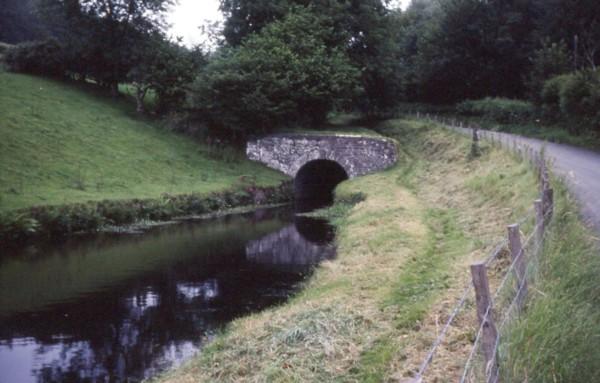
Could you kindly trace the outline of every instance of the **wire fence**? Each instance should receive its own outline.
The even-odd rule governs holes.
[[[473,145],[478,145],[481,137],[510,150],[521,158],[530,160],[538,172],[540,184],[540,198],[534,202],[533,206],[517,223],[507,226],[507,238],[496,243],[490,253],[483,261],[472,264],[470,270],[472,281],[466,286],[457,302],[453,307],[444,326],[438,334],[416,374],[406,382],[417,383],[423,381],[439,347],[444,343],[446,337],[457,318],[463,313],[467,316],[466,308],[474,306],[468,303],[475,302],[478,325],[474,341],[460,377],[460,383],[473,383],[478,382],[497,383],[507,371],[502,362],[509,359],[511,350],[507,341],[511,324],[522,315],[530,290],[534,291],[540,264],[546,230],[551,221],[553,210],[553,191],[550,186],[547,164],[542,150],[536,150],[515,140],[510,136],[495,132],[481,131],[476,127],[466,127],[453,120],[442,120],[434,116],[416,114],[416,118],[429,119],[443,124],[448,128],[473,137]],[[506,255],[510,253],[510,263],[506,266]],[[489,277],[490,272],[493,280],[491,291]]]

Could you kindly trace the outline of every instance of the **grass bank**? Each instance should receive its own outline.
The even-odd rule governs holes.
[[[555,182],[557,195],[553,222],[550,227],[540,264],[538,281],[524,313],[510,330],[506,342],[501,347],[504,366],[503,373],[505,382],[529,382],[533,383],[556,382],[600,382],[600,355],[597,351],[597,345],[600,340],[600,286],[597,279],[600,274],[600,239],[581,223],[574,201],[563,184]]]
[[[380,124],[378,132],[398,140],[401,152],[398,165],[386,171],[346,182],[338,187],[337,199],[345,202],[332,207],[337,227],[338,259],[323,263],[300,293],[284,305],[237,320],[197,357],[178,370],[156,379],[161,382],[250,382],[263,381],[284,382],[305,381],[364,382],[396,381],[411,376],[418,367],[446,316],[468,280],[467,265],[487,252],[496,238],[503,235],[506,223],[523,215],[536,195],[535,178],[527,165],[492,147],[483,146],[481,158],[469,159],[470,142],[462,137],[424,123],[408,120],[395,120]],[[461,319],[436,357],[429,376],[447,381],[455,380],[469,351],[475,326],[472,315]]]
[[[245,159],[244,154],[233,149],[206,145],[163,129],[158,122],[140,118],[135,112],[133,103],[125,99],[113,100],[87,84],[68,83],[26,75],[0,72],[0,242],[12,242],[36,236],[59,236],[81,231],[93,231],[105,225],[122,225],[141,220],[167,220],[177,216],[206,214],[241,206],[287,202],[292,195],[284,175]]]
[[[160,198],[165,192],[171,195],[188,194],[205,194],[232,188],[241,189],[249,181],[259,187],[277,186],[285,178],[278,173],[246,160],[243,155],[232,150],[216,149],[162,129],[155,121],[140,119],[135,113],[134,104],[121,100],[116,101],[85,86],[25,75],[0,72],[0,211],[7,211],[43,205],[61,205],[92,201]]]

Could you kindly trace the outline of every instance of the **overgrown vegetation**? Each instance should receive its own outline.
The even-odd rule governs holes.
[[[557,182],[557,198],[554,216],[541,259],[539,281],[524,314],[510,331],[502,356],[506,355],[506,367],[503,371],[506,381],[551,382],[592,382],[600,380],[600,356],[595,350],[596,342],[600,335],[600,289],[597,280],[600,269],[600,259],[598,255],[598,241],[582,223],[578,215],[575,202],[567,191],[564,185]]]

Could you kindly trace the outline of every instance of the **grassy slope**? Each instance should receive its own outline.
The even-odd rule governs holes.
[[[600,353],[596,350],[600,337],[600,285],[597,280],[600,273],[600,260],[598,248],[600,239],[592,235],[590,230],[584,226],[576,213],[575,203],[562,184],[555,182],[558,186],[554,217],[548,235],[540,267],[540,278],[526,312],[511,330],[503,349],[502,355],[508,367],[503,371],[504,381],[540,383],[547,382],[600,382]]]
[[[0,211],[38,205],[57,204],[106,199],[153,198],[165,192],[174,194],[196,192],[200,193],[221,190],[236,184],[241,175],[254,175],[260,185],[273,185],[283,179],[278,173],[243,159],[241,155],[228,162],[218,160],[208,147],[193,142],[189,139],[160,129],[155,122],[141,120],[134,115],[133,106],[124,102],[117,102],[89,91],[84,91],[78,86],[30,76],[5,73],[0,73]]]
[[[490,250],[485,246],[504,233],[505,224],[524,214],[535,194],[535,179],[525,164],[519,163],[500,151],[485,146],[481,159],[468,161],[469,142],[464,138],[412,121],[390,121],[380,128],[382,132],[398,140],[403,151],[398,165],[384,172],[352,180],[337,188],[340,198],[360,191],[367,197],[338,220],[338,258],[321,266],[302,292],[288,304],[233,322],[228,331],[185,367],[161,379],[166,382],[224,381],[229,382],[277,381],[305,381],[376,382],[399,379],[411,375],[425,355],[439,327],[468,279],[467,264]],[[472,314],[461,318],[438,354],[429,375],[455,381],[470,346],[474,325]]]

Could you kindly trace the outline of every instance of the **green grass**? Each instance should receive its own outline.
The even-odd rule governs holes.
[[[527,381],[533,383],[558,382],[600,382],[600,354],[597,350],[597,346],[600,341],[600,285],[597,280],[600,273],[600,257],[598,247],[600,243],[580,221],[575,204],[568,194],[564,185],[555,183],[558,187],[554,218],[550,228],[541,261],[539,279],[525,313],[511,330],[508,335],[506,343],[502,345],[502,355],[505,367],[502,372],[506,382],[518,382]]]
[[[283,176],[260,165],[247,161],[241,153],[225,156],[222,152],[162,129],[157,122],[136,117],[134,105],[123,100],[116,101],[94,91],[91,86],[70,84],[31,76],[0,72],[0,212],[38,205],[54,205],[108,199],[155,198],[162,194],[203,193],[222,190],[239,184],[241,176],[252,176],[260,186],[278,185]]]

